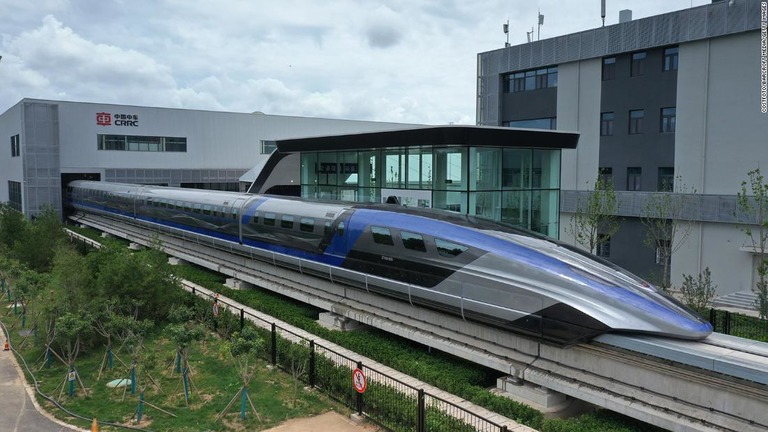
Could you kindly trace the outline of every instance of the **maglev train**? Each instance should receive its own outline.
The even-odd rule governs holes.
[[[76,211],[104,215],[177,235],[192,236],[251,257],[380,294],[395,297],[416,305],[436,309],[515,332],[552,345],[567,346],[587,341],[604,332],[648,334],[691,340],[705,339],[712,331],[710,323],[661,290],[609,262],[559,242],[497,222],[449,212],[392,205],[310,201],[296,198],[75,180],[68,185],[68,202]]]

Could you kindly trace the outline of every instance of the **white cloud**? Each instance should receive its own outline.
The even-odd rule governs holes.
[[[536,21],[537,7],[547,16],[541,37],[549,37],[600,26],[599,2],[591,0],[565,3],[553,0],[535,2],[490,0],[481,4],[456,0],[364,0],[255,2],[251,0],[135,0],[129,1],[3,0],[0,4],[4,25],[0,32],[0,113],[24,97],[250,112],[259,111],[276,114],[440,124],[453,123],[474,124],[475,109],[476,53],[502,47],[505,39],[500,26],[510,17],[510,43],[524,43],[525,34]],[[610,1],[607,24],[616,23],[619,9],[634,8],[636,18],[690,6],[690,0],[650,0],[640,3],[627,0]],[[707,0],[695,0],[694,5],[705,4]]]

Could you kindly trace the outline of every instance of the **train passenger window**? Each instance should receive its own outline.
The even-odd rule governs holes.
[[[324,227],[324,234],[327,234],[331,232],[332,230],[332,222],[330,221],[326,221]]]
[[[337,226],[337,232],[340,237],[343,236],[345,228],[345,224],[342,220]]]
[[[426,252],[426,246],[422,235],[408,232],[402,230],[401,235],[402,241],[405,248],[422,252]]]
[[[300,218],[300,230],[304,232],[313,232],[314,228],[314,219],[305,217]]]
[[[185,212],[191,213],[192,211],[192,207],[191,203],[187,202],[185,203],[184,204],[184,208]]]
[[[251,219],[251,223],[253,224],[257,224],[258,222],[259,216],[259,212],[254,212],[254,213]]]
[[[210,215],[211,213],[211,206],[209,205],[203,205],[202,209],[202,213],[205,215]]]
[[[293,228],[294,221],[294,217],[289,215],[283,215],[281,218],[281,226],[282,228],[291,229]]]
[[[265,213],[263,217],[263,221],[264,225],[269,226],[274,226],[275,224],[275,214],[273,213]]]
[[[237,216],[239,211],[239,209],[235,207],[233,207],[232,210],[232,218],[233,220],[237,220]],[[257,215],[258,213],[254,214]]]
[[[193,212],[198,214],[201,213],[201,204],[199,204],[195,203],[193,208]]]
[[[444,240],[436,238],[435,237],[435,241],[438,252],[441,256],[449,257],[453,257],[457,256],[468,249],[466,246],[461,245]]]
[[[375,243],[379,244],[390,245],[395,245],[390,231],[388,228],[379,227],[375,226],[371,226],[371,230]]]

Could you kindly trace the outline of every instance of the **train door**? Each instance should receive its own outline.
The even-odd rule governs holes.
[[[349,222],[354,210],[346,210],[333,222],[330,236],[326,238],[327,246],[324,252],[328,255],[336,257],[343,261],[346,257],[351,246],[349,243]]]
[[[237,198],[233,203],[230,212],[232,216],[233,221],[232,223],[236,224],[236,233],[238,240],[241,245],[243,244],[243,236],[242,227],[243,223],[242,219],[244,211],[245,199],[241,198]]]

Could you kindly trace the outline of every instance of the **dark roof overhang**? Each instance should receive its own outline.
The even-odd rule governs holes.
[[[477,147],[514,147],[525,148],[576,149],[579,137],[579,133],[546,130],[483,126],[468,126],[452,125],[450,126],[437,126],[419,127],[373,132],[277,140],[276,145],[279,152],[286,153],[308,151],[329,151],[428,146],[442,146],[455,145]]]

